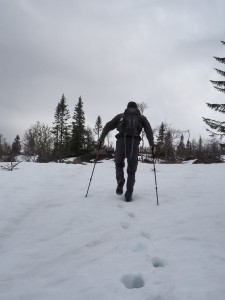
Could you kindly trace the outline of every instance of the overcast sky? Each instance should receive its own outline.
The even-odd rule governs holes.
[[[71,115],[80,95],[83,99],[86,121],[86,125],[93,127],[98,115],[102,117],[103,123],[109,121],[117,114],[123,112],[129,101],[144,102],[149,106],[144,113],[154,128],[165,122],[180,130],[190,130],[191,138],[208,137],[201,116],[220,119],[219,115],[206,107],[206,102],[224,103],[224,96],[214,89],[209,80],[221,79],[213,68],[224,69],[222,65],[217,63],[213,56],[225,57],[225,47],[219,42],[225,39],[225,0],[88,0],[0,0],[0,132],[10,143],[18,133],[21,138],[27,129],[38,121],[52,126],[56,107],[64,92]]]

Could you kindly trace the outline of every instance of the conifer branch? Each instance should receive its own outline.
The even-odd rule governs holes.
[[[217,57],[214,56],[215,59],[221,63],[224,63],[225,65],[225,57],[221,58]]]
[[[225,89],[224,89],[214,86],[214,88],[221,92],[225,93]]]
[[[216,111],[223,113],[225,113],[225,104],[216,104],[206,103],[208,107]]]
[[[212,119],[206,118],[203,117],[203,120],[210,129],[207,128],[206,130],[214,134],[224,136],[225,134],[225,121],[217,121]],[[225,113],[225,104],[216,104],[206,103],[209,108],[213,110],[221,113]],[[219,91],[225,93],[225,81],[220,81],[210,80],[210,81],[213,85],[214,88]],[[225,57],[215,57],[214,55],[214,57],[218,62],[223,63],[225,64]],[[216,72],[222,76],[225,77],[225,71],[220,70],[215,68]],[[221,41],[222,45],[225,45],[225,41]],[[214,131],[218,132],[217,133],[213,132]],[[212,132],[211,129],[213,130]]]
[[[214,120],[207,118],[203,118],[204,122],[212,129],[217,131],[222,134],[225,134],[225,122],[222,122]]]
[[[216,81],[210,80],[211,83],[219,87],[225,87],[225,81]]]
[[[219,74],[225,77],[225,71],[220,70],[215,68],[215,69],[217,72]]]

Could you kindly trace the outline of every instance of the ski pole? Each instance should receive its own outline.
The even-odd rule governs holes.
[[[94,165],[90,179],[88,187],[86,194],[85,198],[86,196],[87,198],[89,190],[92,179],[96,164],[98,160],[99,155],[99,151],[101,147],[101,141],[98,146],[98,147],[95,160]]]
[[[157,180],[156,175],[155,160],[155,156],[152,148],[153,165],[154,167],[155,184],[156,194],[157,201],[157,205],[159,205],[158,196]]]

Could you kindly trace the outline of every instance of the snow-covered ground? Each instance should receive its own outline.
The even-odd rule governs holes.
[[[133,202],[125,203],[122,196],[115,195],[115,170],[113,161],[106,161],[96,165],[95,171],[87,199],[85,196],[94,164],[85,165],[20,163],[14,171],[0,171],[0,300],[127,300],[225,300],[225,164],[199,165],[186,164],[180,165],[156,165],[159,197],[159,206],[156,205],[155,183],[151,165],[139,163]]]

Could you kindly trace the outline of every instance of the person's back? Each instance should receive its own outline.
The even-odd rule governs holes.
[[[120,134],[125,135],[129,137],[136,137],[134,138],[140,137],[140,134],[142,130],[141,120],[141,116],[140,112],[137,108],[133,107],[129,107],[128,109],[127,107],[123,114],[123,117],[118,127],[119,127],[118,130]]]

